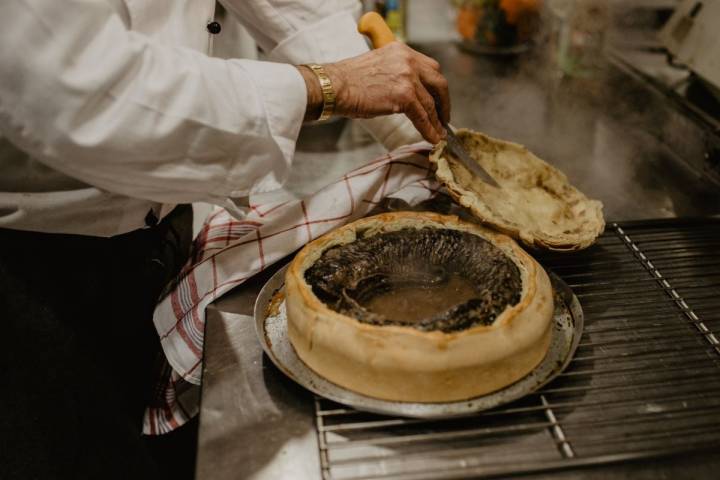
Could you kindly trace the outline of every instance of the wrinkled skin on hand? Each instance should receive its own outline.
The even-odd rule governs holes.
[[[330,78],[337,96],[335,114],[353,118],[368,118],[396,113],[405,113],[427,142],[438,143],[446,134],[440,120],[447,122],[450,116],[450,104],[447,81],[440,71],[440,64],[433,59],[422,54],[399,42],[393,42],[385,46],[355,57],[331,64],[324,65],[327,74]],[[318,100],[322,105],[322,97],[317,80],[310,77],[303,70],[303,75],[308,84],[309,106]]]

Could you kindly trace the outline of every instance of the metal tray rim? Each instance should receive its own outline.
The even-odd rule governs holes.
[[[578,346],[583,328],[583,313],[578,299],[561,279],[549,271],[549,275],[556,297],[562,300],[562,308],[556,306],[551,347],[543,361],[529,374],[516,382],[492,393],[464,400],[444,403],[430,403],[387,401],[365,396],[335,384],[317,374],[298,358],[287,336],[287,320],[284,313],[284,300],[280,306],[278,316],[266,317],[266,308],[276,291],[284,286],[284,275],[289,263],[276,272],[265,284],[258,295],[254,307],[256,333],[264,351],[276,367],[292,380],[317,395],[359,410],[382,414],[418,418],[433,418],[438,419],[465,416],[505,404],[535,392],[556,378],[569,364]],[[275,321],[268,332],[267,319]],[[274,337],[268,342],[268,333]]]

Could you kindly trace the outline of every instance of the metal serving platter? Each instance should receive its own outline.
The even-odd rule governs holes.
[[[292,380],[314,393],[331,400],[360,410],[389,415],[422,418],[445,418],[467,415],[508,403],[536,391],[551,381],[567,367],[578,345],[583,329],[583,314],[579,302],[568,286],[554,274],[550,275],[555,297],[555,307],[552,336],[549,350],[543,361],[524,378],[498,391],[466,400],[444,403],[422,403],[387,401],[366,396],[337,385],[315,373],[300,360],[290,342],[287,332],[287,321],[284,298],[274,296],[283,288],[286,265],[270,278],[258,295],[254,309],[256,332],[265,352],[274,364]],[[268,308],[272,301],[280,303]]]

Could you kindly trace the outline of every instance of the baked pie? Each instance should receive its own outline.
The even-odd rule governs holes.
[[[549,279],[542,267],[511,238],[457,217],[424,212],[395,212],[362,219],[342,227],[306,245],[297,255],[286,272],[285,295],[289,338],[300,359],[315,372],[338,385],[365,395],[385,400],[415,402],[447,402],[467,399],[495,391],[523,378],[542,361],[549,347],[552,327],[553,295]]]

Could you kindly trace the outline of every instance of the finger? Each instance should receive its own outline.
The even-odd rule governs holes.
[[[441,67],[438,61],[428,56],[416,51],[413,51],[416,53],[417,57],[420,61],[422,63],[433,70],[437,72],[441,72]]]
[[[416,81],[416,95],[423,108],[426,112],[431,123],[440,137],[444,137],[444,128],[439,119],[438,113],[436,109],[436,103],[433,97],[423,85],[420,81]]]
[[[417,99],[406,105],[404,112],[424,139],[434,144],[438,143],[441,139],[431,122],[426,111]]]
[[[406,45],[403,45],[410,54],[413,59],[413,61],[418,63],[423,64],[439,72],[440,70],[440,65],[438,61],[433,58],[422,53]]]
[[[450,113],[451,109],[448,82],[442,74],[431,69],[424,69],[419,71],[420,80],[434,99],[437,101],[438,105],[439,115],[443,123],[448,123],[450,120]]]

